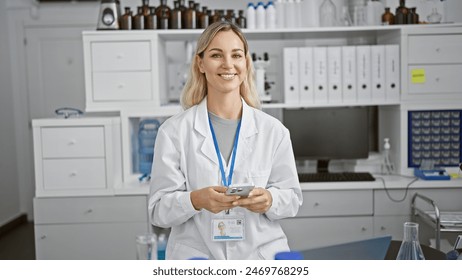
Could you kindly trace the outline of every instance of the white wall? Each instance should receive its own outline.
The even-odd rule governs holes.
[[[8,24],[6,14],[6,5],[4,1],[0,1],[0,93],[0,225],[2,225],[19,214],[20,210],[18,183],[17,179],[18,175],[16,165],[17,161],[15,139],[15,126],[13,100],[13,93],[12,89],[8,40],[4,40],[8,37]]]

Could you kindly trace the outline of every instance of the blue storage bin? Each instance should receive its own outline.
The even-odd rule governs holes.
[[[157,119],[147,119],[140,122],[138,133],[138,137],[139,167],[139,172],[143,174],[150,174],[151,172],[154,150],[155,141],[160,123]]]

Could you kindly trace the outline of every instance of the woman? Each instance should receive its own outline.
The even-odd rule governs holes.
[[[156,140],[152,173],[149,209],[153,225],[161,227],[172,227],[166,253],[167,259],[187,259],[197,257],[212,259],[273,259],[276,253],[289,250],[287,239],[278,222],[282,218],[295,216],[302,201],[289,132],[279,121],[259,110],[259,99],[254,85],[252,64],[247,42],[239,28],[228,22],[218,22],[209,26],[199,38],[188,81],[183,91],[182,102],[185,111],[168,119],[160,128]],[[244,183],[256,185],[248,197],[231,196],[225,194],[227,186]],[[222,228],[226,228],[226,234],[222,235]]]

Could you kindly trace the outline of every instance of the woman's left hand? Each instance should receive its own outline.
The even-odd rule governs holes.
[[[272,204],[272,196],[270,192],[264,188],[254,188],[250,193],[248,197],[243,197],[233,203],[233,206],[239,206],[247,209],[253,212],[262,214],[269,210]]]

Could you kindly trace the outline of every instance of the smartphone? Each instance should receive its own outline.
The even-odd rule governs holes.
[[[247,197],[252,190],[253,190],[255,186],[253,185],[247,184],[243,184],[241,185],[235,185],[229,186],[225,193],[227,195],[235,195],[243,197]]]

